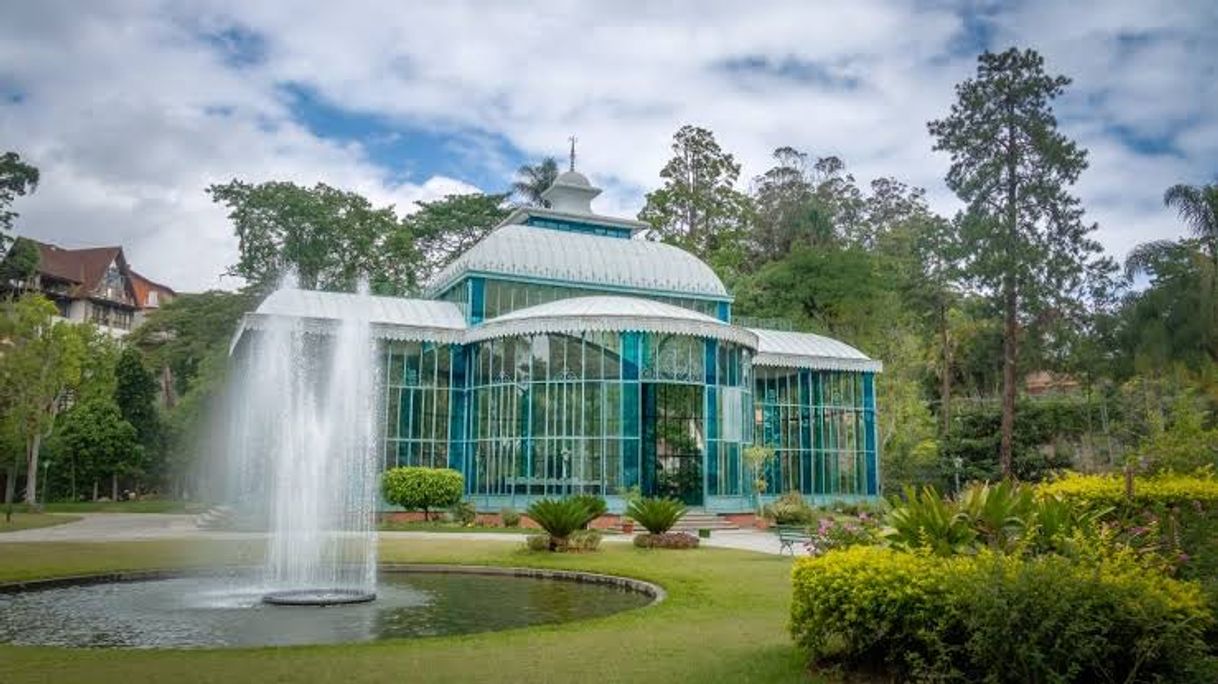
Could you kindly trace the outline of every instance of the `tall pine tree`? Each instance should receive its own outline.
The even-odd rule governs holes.
[[[1102,248],[1090,236],[1096,226],[1084,224],[1082,207],[1069,190],[1087,165],[1086,152],[1059,131],[1051,105],[1071,81],[1066,77],[1046,74],[1043,59],[1036,51],[1012,48],[1000,53],[982,53],[975,76],[957,85],[957,100],[946,117],[927,124],[936,141],[933,149],[949,152],[952,160],[946,183],[968,206],[960,237],[965,259],[965,274],[975,285],[994,296],[1003,314],[1003,371],[1001,435],[999,459],[1005,477],[1012,477],[1013,437],[1021,322],[1051,308],[1076,306],[1096,269],[1110,269],[1112,263],[1095,257]]]

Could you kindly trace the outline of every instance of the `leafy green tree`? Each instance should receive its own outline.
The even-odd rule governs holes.
[[[452,469],[407,466],[388,469],[382,475],[382,493],[386,501],[408,510],[423,510],[425,522],[430,519],[430,510],[447,508],[456,504],[460,501],[464,491],[464,478],[458,471]]]
[[[28,294],[5,304],[3,336],[8,344],[0,360],[0,401],[3,405],[4,428],[13,432],[24,446],[26,481],[25,501],[32,505],[37,503],[37,483],[40,448],[43,440],[52,433],[56,417],[72,391],[80,383],[84,346],[78,327],[67,323],[54,321],[57,310],[50,301],[37,294]],[[11,510],[15,480],[19,461],[14,453],[15,461],[9,472],[6,500]]]
[[[542,198],[542,193],[554,183],[559,174],[557,162],[553,157],[547,157],[535,165],[525,164],[519,167],[517,171],[517,178],[512,185],[512,191],[521,198],[524,204],[540,207],[548,206],[547,202]]]
[[[289,270],[294,271],[302,288],[352,291],[361,277],[367,277],[379,293],[404,295],[415,287],[417,254],[410,233],[401,229],[401,222],[392,207],[375,208],[363,196],[321,184],[308,188],[288,182],[268,182],[255,185],[233,179],[230,183],[212,185],[207,189],[213,200],[226,206],[240,242],[239,260],[227,271],[261,288],[273,285]]]
[[[141,353],[135,347],[125,347],[118,359],[115,370],[115,388],[113,397],[123,419],[135,428],[139,444],[143,447],[145,460],[160,456],[160,416],[156,406],[157,396],[160,388],[154,375],[144,366]]]
[[[417,275],[417,281],[423,282],[458,256],[470,248],[507,217],[510,212],[507,203],[508,193],[490,194],[473,193],[447,196],[440,200],[417,202],[418,210],[405,218],[404,224],[411,234],[422,256],[420,271]]]
[[[705,259],[709,259],[722,248],[729,246],[747,223],[750,212],[750,199],[734,187],[741,169],[732,155],[722,150],[711,131],[687,124],[676,132],[672,146],[673,157],[660,172],[664,185],[646,196],[646,204],[638,216],[640,220],[650,223],[662,239],[682,247]]]
[[[37,245],[32,241],[22,237],[18,237],[0,263],[0,288],[10,285],[17,285],[16,290],[21,290],[18,284],[30,281],[37,272],[40,257]]]
[[[1013,48],[1001,53],[984,52],[980,57],[976,76],[957,85],[957,99],[947,117],[927,124],[936,141],[933,149],[950,152],[952,163],[946,179],[949,187],[968,205],[968,219],[962,223],[961,240],[964,254],[970,255],[964,270],[974,285],[997,298],[1003,313],[1003,407],[999,456],[1003,475],[1013,477],[1012,459],[1021,319],[1049,308],[1065,308],[1078,304],[1094,273],[1111,265],[1095,258],[1102,248],[1090,237],[1095,225],[1084,225],[1081,205],[1068,190],[1086,167],[1086,152],[1058,131],[1050,103],[1071,83],[1068,78],[1046,74],[1042,57],[1034,51]]]
[[[1149,279],[1149,287],[1127,296],[1118,314],[1118,339],[1123,351],[1132,360],[1126,372],[1161,370],[1174,363],[1183,363],[1192,368],[1199,368],[1208,363],[1218,362],[1218,318],[1213,301],[1218,294],[1218,275],[1202,243],[1195,239],[1153,241],[1138,245],[1128,255],[1125,265],[1127,278],[1145,274]]]
[[[98,495],[98,483],[105,478],[110,478],[110,499],[117,500],[119,496],[118,478],[142,473],[143,448],[139,441],[136,428],[123,418],[120,408],[111,398],[97,398],[74,405],[63,415],[61,427],[55,438],[56,452],[70,459],[69,465],[74,475],[93,482],[94,500]]]
[[[16,152],[8,151],[0,156],[0,251],[6,250],[11,239],[9,233],[18,214],[9,209],[16,198],[34,191],[39,183],[40,175],[37,168],[23,161]]]

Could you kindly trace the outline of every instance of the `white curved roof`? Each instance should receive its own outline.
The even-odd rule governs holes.
[[[805,368],[824,370],[859,371],[882,372],[882,363],[872,359],[853,347],[834,339],[810,333],[791,332],[760,329],[750,329],[758,338],[757,354],[753,358],[754,366],[767,366]]]
[[[440,301],[294,289],[280,289],[268,296],[253,313],[247,315],[243,327],[255,329],[267,327],[272,319],[286,317],[304,319],[323,328],[341,320],[365,320],[373,325],[377,336],[395,339],[421,340],[443,342],[459,342],[466,327],[464,317],[456,304]]]
[[[467,273],[484,273],[654,292],[661,294],[729,298],[726,288],[710,267],[694,256],[676,247],[656,242],[607,237],[509,223],[496,229],[438,273],[428,285],[427,296],[435,296]]]
[[[467,332],[465,340],[471,342],[500,337],[549,333],[576,333],[586,331],[634,331],[697,336],[729,341],[754,349],[757,345],[757,337],[746,329],[733,326],[695,311],[647,299],[613,296],[592,296],[559,300],[511,312],[485,322]]]

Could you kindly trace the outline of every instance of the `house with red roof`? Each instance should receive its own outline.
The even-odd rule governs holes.
[[[136,272],[128,263],[121,247],[115,246],[75,249],[69,249],[36,241],[40,261],[32,282],[24,284],[24,288],[40,291],[54,302],[63,318],[76,322],[91,322],[113,335],[124,335],[140,323],[145,315],[172,300],[176,295],[175,291]]]

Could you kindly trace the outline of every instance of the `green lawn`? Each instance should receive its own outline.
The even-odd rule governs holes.
[[[0,533],[10,532],[20,530],[55,526],[80,520],[80,516],[62,515],[56,515],[41,513],[13,512],[11,521],[6,522],[4,514],[0,512]]]
[[[79,650],[0,646],[4,682],[238,682],[337,681],[349,684],[372,682],[806,682],[801,658],[786,632],[791,559],[723,549],[681,551],[637,549],[628,544],[605,544],[599,552],[584,554],[541,554],[525,552],[517,539],[474,543],[437,536],[433,539],[388,541],[381,545],[381,560],[397,562],[448,562],[578,569],[637,577],[658,583],[668,591],[669,599],[658,605],[588,621],[478,635],[390,641],[357,645],[253,649],[165,651]],[[227,543],[132,542],[103,544],[0,544],[0,581],[99,571],[196,564],[208,559],[232,559],[252,552],[248,546]]]

